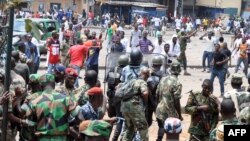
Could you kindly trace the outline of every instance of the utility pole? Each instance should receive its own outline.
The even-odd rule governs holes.
[[[13,32],[14,14],[14,6],[11,6],[9,9],[9,20],[8,35],[7,50],[6,54],[5,71],[4,92],[9,91],[10,82],[11,76],[10,78],[11,65],[11,61],[12,43]],[[8,102],[6,102],[3,106],[3,113],[2,130],[1,141],[5,141],[6,139],[6,135],[8,120]]]

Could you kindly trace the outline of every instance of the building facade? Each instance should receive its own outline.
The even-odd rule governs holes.
[[[34,12],[39,11],[37,12],[48,11],[52,9],[55,10],[63,9],[64,11],[68,11],[66,10],[71,9],[78,13],[81,13],[83,9],[87,9],[88,8],[87,5],[88,0],[34,0],[31,2],[30,9],[30,10]]]

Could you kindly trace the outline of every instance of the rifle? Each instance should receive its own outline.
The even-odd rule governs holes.
[[[202,122],[204,125],[205,129],[209,132],[210,132],[211,128],[208,120],[204,112],[205,111],[200,111],[201,116],[202,118]],[[201,106],[194,95],[193,91],[191,90],[187,93],[190,93],[193,98],[195,103],[197,106]]]

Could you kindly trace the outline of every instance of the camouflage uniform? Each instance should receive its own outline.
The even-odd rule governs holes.
[[[179,60],[182,65],[183,63],[184,70],[186,70],[187,64],[187,60],[185,52],[186,50],[187,42],[187,38],[181,35],[179,36],[180,46],[180,54],[178,60],[178,62]]]
[[[56,92],[52,89],[48,90],[44,90],[41,95],[31,102],[29,108],[26,112],[28,116],[34,116],[36,120],[33,122],[37,123],[35,135],[38,136],[38,140],[41,141],[67,141],[67,135],[69,127],[68,122],[71,118],[76,116],[78,112],[79,107],[78,109],[76,102],[75,102],[69,97],[62,94]],[[54,82],[54,76],[50,74],[46,74],[46,75],[40,77],[41,82],[48,82]]]
[[[201,140],[206,141],[209,139],[209,131],[206,130],[204,124],[203,125],[203,120],[201,114],[197,109],[198,104],[197,106],[192,95],[190,95],[188,99],[187,103],[185,107],[185,111],[189,114],[191,114],[191,123],[188,131],[190,134],[195,136]],[[213,95],[211,95],[208,97],[203,96],[202,92],[200,91],[193,93],[196,99],[199,103],[199,105],[209,105],[209,109],[207,112],[203,112],[205,113],[208,120],[208,122],[211,128],[210,131],[214,129],[216,126],[218,122],[218,118],[219,114],[218,107],[216,100],[217,98]],[[191,141],[196,141],[196,139],[194,139],[191,135],[190,140]]]
[[[179,116],[178,113],[175,108],[175,101],[179,100],[181,97],[182,85],[175,76],[166,76],[168,77],[163,77],[158,86],[157,89],[156,93],[159,95],[159,99],[161,99],[161,100],[157,107],[156,111],[156,115],[157,119],[161,120],[162,124],[168,117],[172,117],[179,118],[180,114]]]
[[[239,120],[240,118],[241,123],[244,124],[250,125],[250,107],[248,106],[249,107],[245,107],[245,108],[241,110]]]
[[[70,90],[65,87],[65,86],[61,86],[55,89],[55,91],[59,93],[64,94],[67,96],[70,96],[76,103],[78,99],[78,95],[77,95],[80,91],[82,89],[76,89]]]
[[[140,137],[142,141],[148,141],[148,126],[147,121],[145,115],[145,109],[143,104],[143,100],[140,95],[137,95],[132,98],[121,102],[121,111],[125,119],[126,129],[125,128],[125,133],[123,137],[123,141],[131,141],[136,130],[134,129],[136,129],[139,131]],[[133,85],[133,89],[135,93],[143,93],[146,91],[148,91],[147,83],[144,81],[140,79],[139,79],[135,81]]]
[[[242,88],[243,89],[234,89],[226,93],[225,92],[224,98],[231,98],[235,105],[236,109],[236,116],[239,117],[240,113],[240,111],[246,107],[249,107],[250,105],[250,93],[246,91],[246,90]],[[242,84],[242,78],[243,76],[239,74],[238,75],[237,73],[232,75],[232,80],[230,81],[234,83],[238,83],[241,82]]]
[[[68,43],[64,42],[62,42],[62,43],[61,47],[62,45],[61,51],[61,55],[62,59],[60,60],[65,60],[66,57],[69,49],[70,47],[70,45]],[[65,63],[65,64],[62,65],[67,66],[69,65],[69,61],[68,59]]]
[[[75,96],[75,97],[78,101],[78,105],[82,106],[88,102],[89,101],[89,97],[86,93],[91,87],[87,84],[83,85],[79,90],[79,91]]]
[[[220,126],[227,125],[240,125],[241,124],[238,119],[234,118],[230,120],[225,120],[220,123]],[[210,137],[209,141],[217,141],[216,137],[216,133],[218,129],[219,128],[214,128],[216,129],[212,130],[211,134],[210,132]]]

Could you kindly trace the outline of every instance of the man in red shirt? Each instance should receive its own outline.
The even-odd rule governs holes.
[[[52,74],[52,70],[54,70],[56,66],[60,63],[60,41],[58,39],[58,33],[55,31],[52,32],[52,37],[48,39],[46,45],[47,45],[48,53],[48,66],[47,73]]]
[[[85,59],[86,61],[87,50],[88,52],[88,47],[84,45],[83,46],[83,41],[82,39],[78,39],[77,41],[77,45],[75,45],[69,48],[68,53],[64,61],[65,63],[68,58],[69,60],[69,66],[73,68],[77,71],[78,75],[80,74],[80,71],[83,66]],[[76,88],[79,87],[78,78],[77,78],[75,82],[75,86]]]

